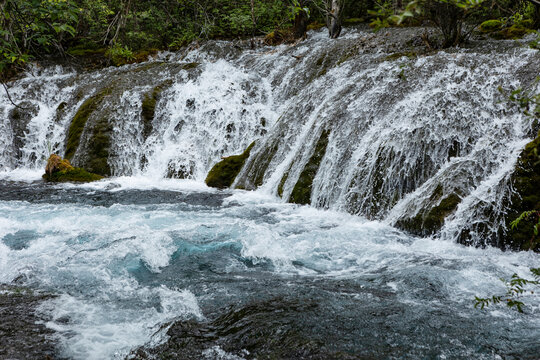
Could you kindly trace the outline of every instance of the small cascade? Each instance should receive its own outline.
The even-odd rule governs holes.
[[[433,224],[442,237],[466,242],[481,243],[486,231],[495,234],[499,231],[511,172],[522,148],[533,136],[532,126],[498,89],[508,90],[533,84],[540,64],[540,53],[514,42],[490,41],[465,49],[455,49],[424,55],[403,52],[404,36],[414,40],[419,35],[416,30],[390,29],[376,34],[351,29],[339,40],[327,40],[325,32],[311,32],[308,39],[293,46],[263,47],[251,51],[231,42],[211,41],[195,50],[177,54],[164,53],[148,62],[90,72],[82,72],[61,68],[39,69],[10,84],[11,97],[21,108],[11,105],[4,92],[0,96],[0,171],[7,172],[19,168],[41,169],[49,153],[72,151],[72,163],[106,175],[157,178],[186,178],[203,181],[210,168],[222,157],[241,153],[255,140],[255,146],[233,186],[265,192],[289,201],[360,215],[405,228],[414,233],[419,215],[434,207],[441,209],[446,218],[445,224]],[[466,223],[471,223],[471,217],[480,224],[462,233]],[[74,117],[80,120],[81,128],[74,129]]]

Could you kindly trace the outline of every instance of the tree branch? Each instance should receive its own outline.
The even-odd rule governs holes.
[[[20,109],[23,110],[28,109],[23,107],[22,107],[16,104],[15,104],[10,95],[7,87],[5,83],[3,81],[1,82],[4,88],[9,101],[10,101],[11,104],[15,106],[15,107]]]

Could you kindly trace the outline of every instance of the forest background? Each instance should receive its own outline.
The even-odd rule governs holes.
[[[0,80],[5,81],[22,69],[29,61],[48,58],[101,57],[106,65],[116,65],[145,60],[151,54],[161,50],[177,50],[193,42],[209,39],[263,38],[268,45],[291,42],[306,36],[306,30],[327,26],[331,38],[338,38],[342,25],[367,23],[375,30],[389,26],[434,26],[439,29],[440,39],[425,39],[428,45],[435,48],[453,46],[465,42],[472,31],[476,29],[500,38],[516,38],[540,28],[540,0],[417,0],[410,2],[399,0],[0,0]]]

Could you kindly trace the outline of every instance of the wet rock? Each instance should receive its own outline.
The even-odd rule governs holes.
[[[91,173],[81,168],[74,168],[67,159],[63,159],[59,156],[53,153],[48,160],[43,178],[47,181],[54,182],[89,182],[103,179],[103,176]]]
[[[38,114],[39,110],[39,106],[28,101],[24,101],[17,105],[20,107],[14,107],[9,113],[9,117],[11,126],[13,133],[13,148],[16,149],[16,157],[19,158],[22,156],[21,150],[24,145],[24,139],[27,129],[29,122]]]
[[[57,346],[56,341],[53,336],[54,332],[43,325],[43,321],[48,320],[42,318],[35,313],[35,309],[44,301],[50,299],[52,295],[36,293],[27,288],[10,285],[4,285],[0,284],[0,359],[15,359],[19,360],[28,359],[42,359],[49,360],[62,358],[57,355]]]
[[[231,186],[250,154],[251,150],[255,144],[254,142],[240,155],[230,156],[225,158],[211,169],[205,181],[208,186],[218,188],[227,188]]]
[[[149,137],[153,130],[153,120],[154,120],[156,104],[159,99],[162,92],[168,87],[172,85],[172,81],[167,81],[162,84],[156,87],[149,93],[145,94],[142,103],[142,114],[141,112],[143,123],[143,137],[145,140]]]
[[[461,197],[454,193],[453,193],[446,196],[433,206],[422,209],[413,217],[407,218],[403,218],[397,221],[396,226],[401,229],[418,236],[428,236],[437,233],[442,227],[447,216],[448,216],[454,212],[461,201]],[[443,196],[441,187],[438,187],[432,198],[435,202]]]
[[[328,143],[329,131],[325,130],[322,133],[316,145],[312,155],[305,166],[290,196],[289,200],[291,203],[304,204],[310,204],[313,181],[316,174],[320,166],[322,160],[325,154]]]
[[[511,181],[514,192],[510,200],[510,207],[505,218],[505,221],[508,232],[505,237],[503,246],[507,246],[515,249],[540,251],[540,237],[534,236],[533,227],[538,221],[537,217],[532,216],[521,221],[515,229],[511,229],[510,225],[522,212],[534,210],[540,211],[540,132],[535,140],[526,145],[517,162]]]
[[[321,341],[311,338],[310,334],[295,319],[316,311],[318,305],[314,302],[277,298],[255,302],[239,307],[230,307],[223,312],[221,316],[206,322],[200,322],[195,320],[179,321],[173,324],[167,332],[169,339],[166,343],[154,348],[140,348],[126,358],[131,359],[146,359],[150,358],[165,359],[173,358],[192,359],[200,359],[206,357],[216,351],[237,357],[248,359],[352,359],[356,357],[346,353],[327,349]]]

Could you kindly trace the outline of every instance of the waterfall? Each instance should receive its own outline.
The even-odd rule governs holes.
[[[93,102],[95,109],[89,116],[74,154],[73,164],[84,167],[88,163],[96,133],[107,134],[106,164],[112,176],[171,177],[203,181],[210,168],[224,156],[242,153],[252,141],[257,143],[233,186],[258,191],[322,208],[348,212],[394,225],[408,221],[424,209],[449,201],[454,205],[440,233],[441,237],[455,240],[462,238],[477,244],[486,243],[485,234],[474,227],[464,235],[463,230],[466,224],[481,223],[493,235],[499,231],[504,211],[503,200],[510,193],[509,178],[521,150],[533,137],[532,122],[509,104],[503,91],[523,86],[533,86],[540,60],[538,52],[511,41],[487,41],[482,45],[422,55],[401,52],[395,30],[386,30],[375,35],[357,30],[351,30],[339,40],[328,40],[323,32],[311,32],[308,39],[293,46],[263,47],[252,50],[240,43],[211,41],[194,50],[177,54],[165,53],[144,63],[87,72],[59,67],[41,69],[34,68],[22,78],[9,84],[12,98],[22,108],[17,108],[9,102],[5,93],[0,94],[0,171],[6,174],[16,169],[43,170],[48,154],[56,152],[64,154],[71,121],[85,103]],[[300,183],[310,190],[299,197]],[[153,105],[145,110],[145,101]]]

